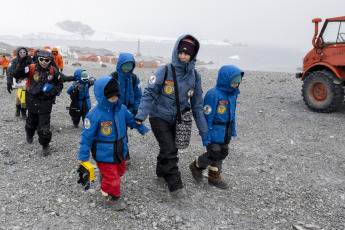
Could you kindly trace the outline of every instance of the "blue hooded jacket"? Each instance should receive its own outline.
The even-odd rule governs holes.
[[[198,40],[191,35],[187,34],[178,38],[175,44],[172,55],[172,64],[175,68],[178,85],[179,98],[180,104],[180,110],[183,111],[187,108],[192,110],[194,119],[199,130],[199,134],[204,137],[207,133],[207,126],[203,112],[203,101],[202,94],[203,94],[200,74],[196,70],[197,76],[195,76],[195,70],[196,56],[187,63],[182,62],[178,56],[178,46],[181,40],[187,37],[191,37],[195,42],[196,48],[196,55],[200,47]],[[164,82],[165,70],[165,66],[160,66],[150,78],[147,86],[144,91],[136,118],[144,121],[148,115],[151,117],[158,117],[172,124],[175,124],[177,116],[177,110],[175,98],[175,93],[173,76],[170,65],[167,65],[168,69],[167,79]]]
[[[203,142],[204,146],[208,146],[211,142],[220,143],[229,143],[232,136],[236,136],[235,121],[236,102],[239,92],[239,88],[234,88],[230,86],[231,79],[235,76],[239,74],[244,75],[244,72],[235,66],[231,65],[227,65],[221,67],[218,73],[217,83],[216,87],[209,90],[206,94],[204,100],[204,110],[205,116],[209,130],[206,137],[203,138]]]
[[[129,112],[125,106],[117,102],[111,102],[106,99],[104,95],[104,89],[107,84],[111,80],[111,76],[104,76],[95,81],[94,92],[95,96],[98,103],[86,116],[81,136],[79,153],[78,154],[78,160],[85,161],[89,161],[90,151],[91,150],[94,161],[104,163],[112,163],[114,164],[121,163],[127,154],[128,150],[126,134],[126,128],[127,126],[138,129],[141,134],[149,131],[145,125],[137,125],[135,122],[134,115]]]
[[[134,67],[135,69],[135,60],[132,54],[128,53],[121,53],[119,56],[118,63],[117,61],[116,71],[118,75],[119,89],[121,95],[119,99],[120,103],[125,105],[132,114],[134,110],[135,111],[138,111],[139,106],[142,95],[142,91],[140,81],[138,77],[137,77],[134,89],[133,88],[132,78]],[[128,73],[124,73],[120,67],[123,64],[127,62],[133,62],[133,69]],[[111,76],[113,75],[108,75]]]
[[[83,110],[82,101],[86,99],[88,110],[92,109],[91,108],[91,102],[89,92],[89,88],[94,85],[95,79],[96,78],[88,78],[90,79],[86,82],[82,81],[80,75],[83,71],[87,71],[83,69],[77,69],[74,74],[74,78],[76,81],[71,85],[67,91],[67,92],[69,95],[71,91],[76,85],[76,87],[81,86],[79,92],[79,98],[78,102],[80,110]]]

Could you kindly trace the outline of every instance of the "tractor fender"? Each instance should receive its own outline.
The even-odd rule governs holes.
[[[339,68],[331,65],[325,62],[318,62],[318,63],[311,66],[305,71],[303,73],[302,77],[301,77],[303,82],[304,81],[306,75],[307,77],[308,73],[319,70],[325,69],[330,71],[333,72],[338,79],[335,79],[334,83],[336,84],[340,84],[345,81],[345,74],[344,69]]]

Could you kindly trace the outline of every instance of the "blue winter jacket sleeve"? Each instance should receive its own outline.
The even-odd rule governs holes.
[[[78,160],[80,160],[84,162],[89,160],[90,155],[90,151],[92,147],[92,144],[98,132],[97,130],[98,128],[98,123],[97,114],[89,113],[86,117],[85,119],[88,119],[90,122],[90,127],[86,129],[84,124],[82,135],[81,133],[81,139],[79,143],[80,144],[80,148],[78,154]]]
[[[137,76],[136,85],[134,89],[134,109],[132,110],[137,111],[138,111],[140,103],[140,102],[142,95],[142,90],[140,81],[138,77]]]
[[[158,94],[161,90],[163,84],[165,72],[165,66],[160,66],[153,75],[149,78],[148,83],[141,98],[141,100],[136,118],[141,120],[144,121],[147,117],[149,113],[152,106],[152,103],[157,96]]]
[[[67,94],[70,94],[70,92],[73,88],[75,86],[76,82],[73,82],[73,83],[69,88],[67,91]]]
[[[208,130],[207,135],[202,138],[203,144],[205,146],[211,145],[212,139],[211,135],[209,131],[210,129],[211,131],[214,118],[216,111],[216,106],[218,102],[218,98],[213,94],[208,93],[205,95],[204,102],[204,116],[206,120]]]
[[[129,110],[125,110],[125,114],[126,126],[133,128],[136,128],[140,134],[141,134],[145,133],[149,131],[149,129],[144,125],[143,124],[139,125],[135,123],[135,116],[131,113],[127,111]]]
[[[194,95],[191,98],[191,105],[193,113],[193,116],[199,131],[199,135],[203,137],[206,136],[208,129],[203,111],[203,99],[202,94],[203,94],[201,81],[201,77],[199,73],[197,73],[197,79],[194,91]]]

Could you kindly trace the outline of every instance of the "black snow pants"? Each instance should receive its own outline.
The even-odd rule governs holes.
[[[207,146],[207,152],[198,157],[198,165],[200,169],[206,169],[209,165],[213,167],[217,167],[220,172],[222,169],[222,163],[223,161],[227,156],[229,152],[229,148],[228,145],[230,144],[222,143],[213,143],[212,141],[211,145]]]
[[[47,145],[51,142],[52,134],[50,130],[50,117],[51,119],[50,113],[43,113],[41,114],[33,113],[29,111],[28,114],[26,121],[25,129],[28,136],[34,136],[36,129],[39,138],[38,140],[39,142],[42,146]]]
[[[175,146],[175,126],[162,119],[158,118],[151,118],[149,119],[152,131],[154,133],[155,137],[159,144],[160,150],[157,158],[156,173],[157,177],[163,177],[166,182],[167,182],[168,186],[170,192],[183,188],[181,177],[181,174],[178,167],[178,163],[179,159],[177,156],[178,150]]]

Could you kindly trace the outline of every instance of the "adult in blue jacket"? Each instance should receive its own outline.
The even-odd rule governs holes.
[[[95,81],[94,92],[95,96],[98,103],[86,116],[80,142],[80,147],[78,155],[78,163],[84,162],[89,160],[91,150],[93,159],[97,162],[98,167],[103,176],[101,187],[102,194],[108,203],[116,205],[113,208],[124,208],[124,202],[119,203],[121,177],[124,173],[126,169],[125,162],[125,157],[128,150],[126,132],[127,126],[138,129],[141,134],[148,132],[148,128],[139,122],[135,122],[135,116],[129,112],[125,106],[118,102],[120,95],[118,88],[118,82],[109,76],[104,76]]]
[[[199,182],[203,181],[202,171],[208,167],[208,183],[222,189],[228,188],[227,182],[222,179],[221,174],[223,160],[227,157],[229,149],[228,146],[232,136],[235,137],[236,135],[235,119],[236,103],[239,92],[239,84],[241,83],[244,72],[235,66],[231,65],[221,67],[218,73],[217,85],[206,93],[204,100],[204,112],[208,127],[208,132],[206,136],[202,138],[204,147],[207,146],[207,152],[206,152],[195,159],[190,165],[190,169],[195,180]]]
[[[138,77],[133,73],[135,66],[135,60],[132,54],[128,53],[120,53],[116,68],[116,72],[111,73],[110,76],[116,79],[119,83],[119,90],[121,95],[119,99],[119,103],[125,105],[130,112],[136,115],[139,107],[140,102],[142,95],[142,91],[140,81]],[[126,164],[129,165],[131,164],[129,151],[126,157]],[[126,135],[128,139],[128,135],[126,134]]]
[[[91,108],[91,102],[89,92],[89,88],[94,85],[95,79],[96,78],[91,77],[91,79],[85,69],[77,69],[74,73],[74,78],[76,81],[71,85],[67,91],[68,94],[71,95],[72,88],[78,90],[78,99],[77,97],[79,107],[80,109],[80,116],[72,116],[72,120],[75,127],[77,128],[79,124],[81,117],[83,122],[84,122],[85,117]],[[76,99],[71,99],[73,100],[77,99],[75,98]]]
[[[178,168],[178,150],[175,145],[175,125],[177,117],[177,110],[175,98],[175,91],[172,70],[172,66],[175,68],[176,74],[181,112],[190,109],[192,110],[193,116],[201,136],[206,136],[207,132],[207,126],[203,111],[203,105],[201,76],[195,69],[196,58],[200,45],[197,39],[191,35],[187,34],[178,38],[173,50],[172,57],[172,63],[167,66],[167,72],[164,66],[158,68],[156,72],[150,78],[147,86],[144,91],[136,118],[138,121],[144,121],[148,115],[152,130],[160,146],[160,150],[157,159],[156,174],[159,178],[163,178],[167,183],[172,196],[177,198],[185,196],[182,183],[181,174]]]

